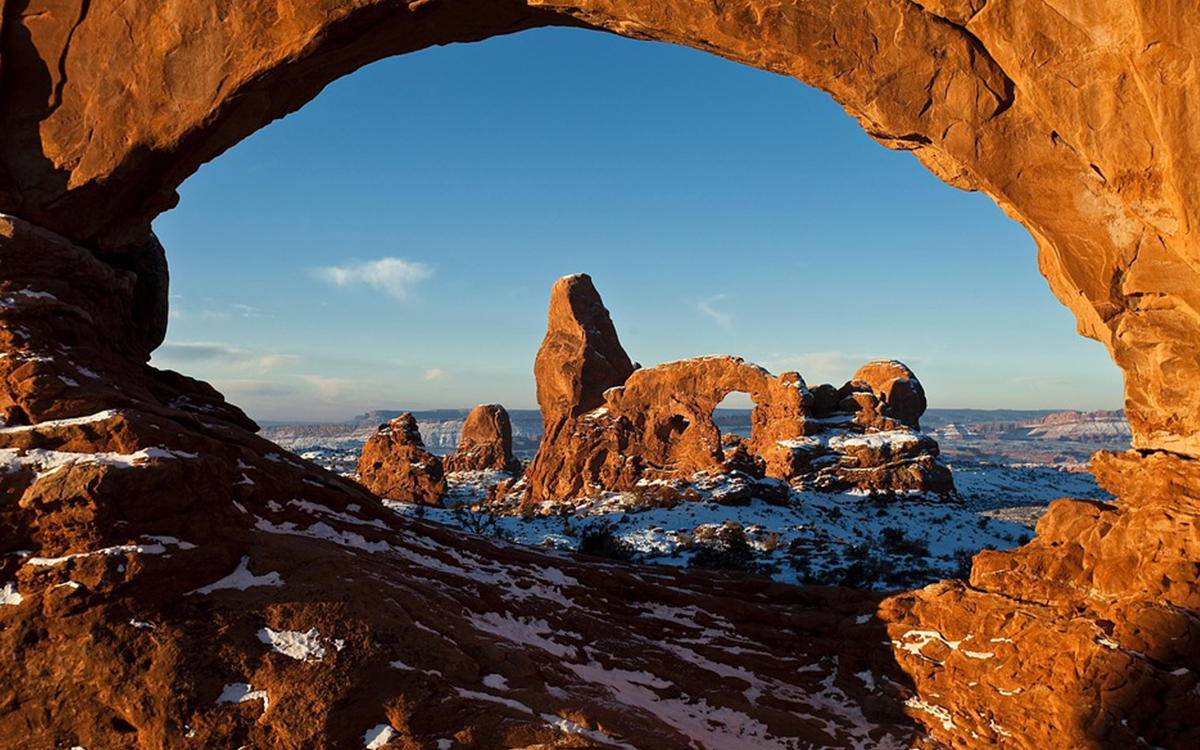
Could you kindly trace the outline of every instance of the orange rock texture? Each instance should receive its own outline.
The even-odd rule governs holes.
[[[610,317],[589,276],[582,274],[561,278],[552,288],[547,333],[536,359],[535,374],[546,433],[523,481],[525,511],[557,512],[561,505],[605,491],[624,490],[665,482],[687,482],[700,473],[719,473],[784,480],[802,489],[946,492],[954,489],[948,469],[937,461],[937,442],[916,431],[925,408],[925,394],[915,375],[901,363],[890,361],[866,364],[840,389],[825,384],[810,390],[797,372],[773,376],[764,369],[732,356],[700,357],[637,370],[622,347]],[[746,392],[755,404],[750,438],[722,434],[714,420],[713,411],[731,392]],[[755,489],[748,484],[746,491],[730,498],[745,501]],[[779,485],[767,483],[758,491],[778,494]]]
[[[1200,470],[1192,460],[1163,454],[1144,456],[1132,452],[1120,455],[1097,453],[1092,467],[1104,487],[1119,497],[1117,505],[1066,499],[1055,502],[1037,526],[1037,536],[1029,545],[1007,552],[985,551],[976,556],[970,582],[944,582],[885,601],[878,612],[888,624],[898,660],[918,686],[908,705],[938,739],[953,747],[1187,748],[1200,746],[1200,692],[1196,692],[1200,667],[1200,603]]]
[[[494,470],[515,474],[521,473],[521,465],[512,452],[512,424],[507,412],[500,404],[477,405],[467,416],[456,452],[444,462],[447,472],[458,472]]]
[[[426,450],[415,418],[408,412],[387,423],[380,425],[377,431],[365,444],[359,460],[357,472],[359,482],[370,491],[382,497],[438,506],[446,490],[445,472],[441,458]]]
[[[384,724],[408,747],[605,746],[594,732],[643,747],[731,747],[728,736],[689,737],[666,708],[701,705],[752,717],[750,741],[789,738],[798,746],[880,747],[909,737],[887,721],[866,738],[854,699],[880,717],[898,700],[942,747],[1195,748],[1199,553],[1195,542],[1200,448],[1200,243],[1191,231],[1200,210],[1196,4],[1177,1],[1024,2],[1016,0],[727,0],[709,3],[679,0],[237,0],[225,3],[7,0],[0,5],[0,196],[0,223],[0,414],[0,451],[0,738],[11,747],[354,747]],[[1125,406],[1139,454],[1098,458],[1096,473],[1121,498],[1114,507],[1060,502],[1023,549],[981,555],[971,578],[900,595],[881,605],[893,645],[877,654],[880,633],[854,626],[862,598],[665,573],[637,574],[492,547],[388,516],[372,496],[253,437],[253,424],[208,386],[143,364],[165,328],[166,270],[149,222],[176,201],[175,188],[202,164],[312,98],[329,82],[383,56],[554,24],[587,26],[637,38],[683,44],[798,79],[828,92],[882,145],[911,152],[945,182],[986,193],[1038,241],[1040,268],[1085,335],[1104,343],[1125,375]],[[542,403],[581,420],[607,388],[629,379],[624,361],[566,373]],[[915,400],[870,375],[868,389],[899,419]],[[285,631],[301,661],[269,646]],[[813,389],[814,404],[859,397]],[[559,399],[584,382],[590,402]],[[203,590],[226,578],[261,585]],[[592,334],[564,332],[565,347]]]

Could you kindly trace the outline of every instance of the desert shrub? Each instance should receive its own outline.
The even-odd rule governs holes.
[[[644,485],[635,488],[627,493],[626,510],[633,513],[661,509],[672,509],[683,501],[684,497],[675,487],[668,485]]]
[[[781,544],[781,539],[779,534],[775,531],[767,530],[760,535],[760,545],[764,553],[769,553],[773,552],[779,548]]]
[[[910,540],[899,528],[889,533],[885,532],[879,544],[869,539],[857,544],[847,544],[842,551],[843,562],[839,564],[836,556],[830,556],[832,566],[820,582],[844,587],[882,589],[909,588],[925,584],[938,576],[925,559],[929,552],[927,544],[922,540]]]
[[[884,552],[891,555],[905,556],[915,558],[929,556],[930,552],[928,542],[923,539],[915,539],[908,537],[905,531],[900,527],[885,527],[881,533],[881,541]]]
[[[965,580],[969,579],[973,558],[975,553],[973,550],[965,548],[956,548],[952,554],[951,558],[954,563],[954,568],[952,574],[954,578]]]
[[[456,525],[472,534],[510,541],[512,536],[497,522],[497,516],[488,509],[472,510],[457,506],[453,511]]]
[[[689,567],[712,570],[722,570],[761,573],[767,572],[768,566],[756,561],[756,554],[742,526],[736,523],[727,522],[718,527],[699,527],[695,532],[689,549],[694,553],[688,563]]]
[[[597,524],[583,530],[578,549],[579,553],[601,558],[623,561],[628,561],[634,556],[635,550],[628,542],[617,534],[613,526],[609,524]]]

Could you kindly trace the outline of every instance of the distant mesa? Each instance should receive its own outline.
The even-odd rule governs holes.
[[[446,490],[445,472],[441,458],[426,450],[415,419],[411,413],[406,413],[381,426],[364,446],[358,467],[358,480],[367,489],[381,497],[438,506]]]

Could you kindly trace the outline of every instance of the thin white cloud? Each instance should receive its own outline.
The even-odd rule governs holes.
[[[348,395],[356,393],[361,390],[363,384],[356,379],[346,378],[329,377],[313,375],[302,376],[303,380],[313,387],[320,398],[333,400],[340,399]]]
[[[247,379],[232,379],[228,380],[214,380],[212,384],[227,397],[235,401],[241,401],[247,399],[280,399],[296,397],[297,391],[296,386],[285,383],[273,381]]]
[[[423,376],[424,380],[429,381],[434,381],[443,379],[448,375],[447,371],[439,367],[432,367],[424,371]]]
[[[332,266],[317,268],[312,271],[316,277],[340,287],[345,287],[363,284],[370,286],[402,301],[409,299],[415,287],[432,276],[434,272],[433,268],[423,263],[392,257],[386,257],[377,260],[351,263],[343,266]]]
[[[1008,383],[1012,385],[1028,387],[1041,390],[1050,390],[1062,388],[1068,385],[1071,381],[1061,377],[1036,375],[1022,375],[1020,376],[1013,376],[1008,378]]]
[[[250,351],[243,348],[212,342],[170,342],[162,345],[154,354],[154,364],[172,367],[185,366],[199,362],[216,363],[240,370],[262,373],[272,370],[286,363],[301,360],[299,356],[279,353]]]
[[[730,327],[732,323],[732,316],[719,310],[715,307],[716,303],[726,299],[727,295],[723,294],[718,294],[701,301],[696,304],[698,311],[709,317],[720,326],[726,328]]]

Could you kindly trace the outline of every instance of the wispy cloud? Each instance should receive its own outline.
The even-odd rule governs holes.
[[[349,395],[357,394],[363,387],[363,383],[358,380],[350,378],[329,377],[314,375],[306,375],[301,378],[314,388],[319,398],[335,400],[343,398]]]
[[[204,300],[205,307],[199,309],[186,307],[178,302],[184,299],[181,295],[172,295],[169,311],[169,317],[176,320],[188,319],[193,320],[197,319],[212,322],[228,322],[235,318],[260,318],[273,317],[257,307],[242,303],[227,303],[223,301],[210,298]]]
[[[165,364],[170,367],[174,363],[187,365],[202,362],[218,363],[234,368],[261,373],[271,370],[285,363],[302,359],[295,355],[247,350],[239,347],[210,342],[174,342],[164,344],[153,354],[157,364]]]
[[[233,379],[231,380],[214,380],[212,384],[225,395],[235,401],[247,399],[278,399],[296,396],[297,388],[293,385],[272,381],[245,379]]]
[[[403,301],[409,299],[415,286],[433,276],[434,268],[423,263],[392,257],[386,257],[377,260],[351,263],[346,265],[322,267],[313,270],[313,274],[318,278],[340,287],[344,287],[365,284]]]
[[[1065,378],[1052,376],[1032,375],[1011,376],[1006,380],[1011,385],[1028,387],[1040,390],[1050,390],[1062,388],[1068,385],[1071,381]]]
[[[443,379],[449,375],[447,371],[439,367],[432,367],[424,371],[423,376],[424,380],[429,381],[434,381]]]
[[[730,327],[732,323],[732,316],[721,311],[716,308],[716,304],[727,298],[727,294],[718,294],[701,301],[696,304],[697,310],[710,318],[720,326],[726,328]]]

